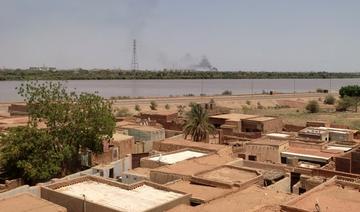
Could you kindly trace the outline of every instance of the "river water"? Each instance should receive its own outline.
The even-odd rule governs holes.
[[[101,95],[105,97],[118,96],[162,96],[191,94],[198,95],[202,93],[209,95],[214,94],[220,94],[225,90],[231,90],[233,94],[261,93],[264,91],[271,91],[288,93],[295,92],[303,92],[314,91],[318,88],[327,89],[334,91],[338,90],[342,86],[347,85],[360,84],[360,79],[354,78],[352,79],[278,79],[238,79],[190,80],[72,80],[62,82],[71,90],[93,92],[97,91]],[[22,100],[15,89],[22,81],[0,81],[0,102],[17,101]]]

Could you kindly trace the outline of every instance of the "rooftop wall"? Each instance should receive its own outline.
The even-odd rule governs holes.
[[[54,183],[45,187],[41,187],[41,197],[45,199],[60,205],[67,208],[69,212],[76,212],[83,211],[85,203],[86,212],[113,212],[120,211],[106,206],[91,202],[84,201],[83,199],[75,197],[56,191],[56,189],[70,185],[90,180],[93,181],[106,184],[112,186],[117,187],[120,189],[131,190],[144,185],[150,186],[156,189],[166,191],[170,191],[183,194],[183,196],[163,204],[154,207],[146,211],[152,212],[159,211],[164,211],[181,204],[189,204],[191,195],[183,193],[155,183],[144,181],[129,185],[108,180],[100,177],[88,176],[85,176],[73,179]]]

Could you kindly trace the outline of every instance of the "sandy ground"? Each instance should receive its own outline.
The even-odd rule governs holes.
[[[132,99],[114,100],[113,103],[114,110],[127,110],[128,113],[133,115],[138,113],[135,109],[135,105],[139,105],[142,111],[150,111],[150,102],[154,101],[158,104],[157,111],[166,111],[165,106],[167,103],[170,107],[169,111],[177,112],[177,106],[180,105],[188,106],[191,102],[204,103],[208,102],[213,98],[217,105],[227,107],[232,109],[232,112],[261,115],[279,116],[283,119],[285,123],[300,125],[304,125],[308,120],[326,121],[338,124],[345,124],[354,128],[360,128],[360,113],[356,113],[348,112],[344,113],[334,112],[334,106],[324,105],[323,100],[327,94],[321,93],[296,93],[294,94],[255,95],[212,96],[205,96],[201,97],[197,96],[191,97],[157,97],[138,99]],[[314,114],[309,113],[304,109],[309,100],[318,100],[321,108],[321,112]],[[9,116],[7,109],[10,103],[0,103],[0,116]],[[273,108],[277,106],[288,106],[291,108]],[[337,94],[332,94],[337,97]],[[260,104],[261,109],[258,109]]]
[[[326,94],[318,93],[297,93],[295,94],[286,94],[264,95],[250,95],[216,96],[192,97],[160,97],[156,98],[134,99],[118,100],[114,101],[114,108],[121,108],[125,107],[129,109],[133,113],[137,112],[134,109],[135,105],[138,104],[142,111],[146,111],[150,110],[149,106],[151,101],[155,101],[158,105],[158,110],[165,110],[165,105],[168,104],[170,105],[170,110],[176,111],[178,105],[183,105],[188,106],[191,102],[202,103],[206,103],[213,99],[214,99],[217,105],[222,106],[228,107],[234,109],[240,109],[244,106],[248,105],[249,101],[251,106],[256,107],[258,104],[258,102],[265,107],[278,105],[283,104],[295,104],[297,106],[304,106],[308,100],[323,98],[327,95]]]
[[[177,110],[176,106],[181,105],[188,106],[191,102],[202,103],[206,103],[213,99],[214,99],[217,105],[231,108],[236,109],[240,109],[248,103],[250,102],[251,106],[257,107],[258,102],[265,107],[269,106],[273,106],[286,103],[289,104],[302,105],[311,99],[315,99],[324,98],[327,94],[317,93],[297,93],[295,94],[285,94],[263,95],[249,95],[217,96],[207,96],[199,97],[201,96],[187,97],[153,97],[138,99],[133,99],[113,100],[114,108],[128,108],[131,113],[137,113],[134,109],[135,105],[139,105],[142,111],[146,111],[150,110],[149,106],[151,101],[155,101],[158,105],[158,110],[166,110],[164,105],[168,104],[170,106],[170,110],[176,111]],[[15,102],[0,102],[0,113],[6,113],[9,105]]]

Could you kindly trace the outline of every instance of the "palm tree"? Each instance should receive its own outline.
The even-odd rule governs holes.
[[[198,104],[192,104],[191,107],[190,105],[191,109],[186,115],[186,123],[183,130],[185,135],[185,140],[188,135],[191,135],[193,141],[202,141],[206,139],[207,135],[212,134],[214,134],[215,130],[214,126],[208,122],[208,114],[205,109]]]

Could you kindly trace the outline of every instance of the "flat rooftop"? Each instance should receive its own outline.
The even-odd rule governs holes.
[[[248,118],[245,120],[248,120],[262,122],[268,121],[276,119],[275,117],[256,117],[252,118]]]
[[[258,176],[258,174],[254,171],[227,166],[222,166],[224,167],[217,168],[197,175],[197,177],[200,177],[208,180],[221,181],[227,183],[242,183],[250,180]]]
[[[286,140],[271,139],[271,138],[262,137],[264,138],[255,139],[252,141],[246,144],[249,145],[260,145],[275,146],[279,146],[284,145],[290,142]]]
[[[351,183],[347,183],[343,186],[336,182],[334,178],[329,181],[316,187],[295,199],[289,202],[285,205],[290,207],[307,211],[315,211],[315,204],[318,203],[321,211],[332,212],[344,211],[349,212],[358,212],[360,208],[360,199],[359,184],[356,186],[350,186]]]
[[[123,211],[145,211],[152,208],[184,196],[184,194],[161,190],[144,184],[131,190],[123,189],[119,187],[109,185],[105,183],[102,183],[90,180],[85,181],[69,185],[56,189],[56,191],[65,194],[75,197],[83,199],[83,195],[85,195],[86,200],[91,202],[118,210]]]
[[[3,199],[0,200],[0,211],[9,212],[65,212],[68,210],[67,209],[61,206],[55,204],[46,200],[34,196],[29,193],[21,193],[21,194],[10,197]]]
[[[323,130],[335,131],[347,133],[352,132],[357,132],[358,130],[347,129],[339,128],[323,127],[318,127],[318,129]]]
[[[314,149],[295,147],[289,147],[289,149],[287,151],[283,152],[281,152],[281,156],[296,156],[301,159],[311,158],[315,160],[320,160],[320,162],[323,162],[324,160],[328,160],[332,157],[334,157],[339,155],[344,152],[343,151],[335,150],[326,150]]]
[[[202,157],[196,158],[191,159],[193,160],[186,160],[175,164],[162,166],[157,168],[153,169],[153,171],[158,171],[162,172],[179,174],[184,175],[188,175],[190,176],[200,172],[212,169],[225,164],[234,160],[234,156],[233,158],[231,154],[232,152],[231,147],[227,147],[229,148],[220,151],[216,154],[213,154]]]
[[[133,124],[131,125],[127,125],[121,126],[121,128],[128,129],[135,129],[143,131],[151,132],[155,132],[160,130],[163,128],[158,128],[146,125],[137,125]]]
[[[254,185],[245,189],[231,194],[214,200],[210,202],[193,208],[193,210],[188,211],[199,211],[214,212],[218,212],[219,210],[229,212],[236,212],[240,211],[244,212],[249,211],[280,211],[280,204],[289,200],[295,196],[290,194],[275,191],[271,189],[262,188],[256,185]]]
[[[225,188],[202,185],[194,184],[188,181],[180,180],[173,183],[168,184],[167,187],[187,193],[192,194],[192,199],[194,199],[201,203],[207,202],[213,200],[236,190],[233,189]]]
[[[131,169],[125,172],[126,173],[137,175],[141,175],[147,177],[149,177],[150,172],[150,168],[138,167],[134,169]]]
[[[280,133],[269,133],[267,134],[266,135],[266,136],[275,137],[283,138],[287,138],[291,136],[292,135]]]
[[[257,117],[259,116],[253,115],[244,114],[236,113],[230,113],[226,114],[216,115],[214,116],[210,116],[210,118],[224,119],[229,120],[235,121],[239,121],[243,119],[248,119]]]
[[[150,157],[149,160],[162,162],[163,163],[170,164],[174,164],[181,161],[188,160],[186,159],[201,157],[207,155],[207,153],[200,152],[191,150],[186,150],[178,152],[164,155],[153,156],[155,157]]]
[[[174,138],[169,138],[162,141],[158,141],[159,147],[161,149],[155,149],[158,151],[163,151],[167,152],[168,150],[172,151],[185,148],[198,149],[212,151],[218,151],[226,148],[226,146],[218,144],[213,144],[201,142],[194,142],[190,140],[185,139],[181,136]],[[174,148],[169,148],[172,147]]]
[[[132,136],[131,136],[119,133],[114,133],[113,135],[113,139],[116,141],[126,140],[131,139],[134,137]]]

